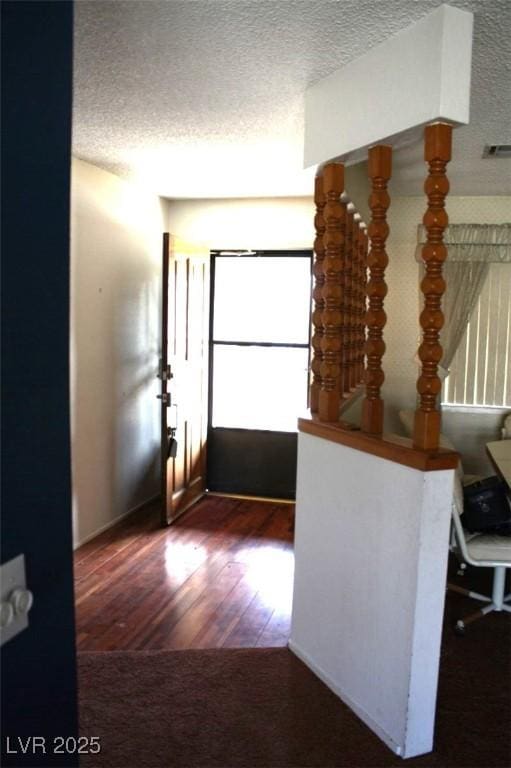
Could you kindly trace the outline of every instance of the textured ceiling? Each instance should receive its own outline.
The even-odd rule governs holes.
[[[171,198],[310,195],[313,171],[302,171],[303,133],[303,93],[309,85],[337,69],[441,4],[439,0],[171,0],[80,0],[75,3],[75,45],[73,151],[79,157],[121,175],[139,178],[158,194]],[[484,143],[511,143],[511,0],[453,0],[450,4],[475,13],[471,113],[471,124],[455,130],[453,160],[450,167],[451,191],[457,195],[511,195],[511,160],[481,159]],[[423,171],[422,148],[417,146],[396,152],[393,194],[422,194]]]

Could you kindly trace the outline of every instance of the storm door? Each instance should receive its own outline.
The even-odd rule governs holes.
[[[297,419],[306,410],[308,386],[312,252],[308,251],[213,252],[211,276],[210,371],[207,487],[211,491],[280,498],[294,498],[296,481]]]

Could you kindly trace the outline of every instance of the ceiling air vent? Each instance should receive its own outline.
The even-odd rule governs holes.
[[[498,158],[511,158],[511,144],[496,144],[494,145],[486,145],[483,152],[483,158],[487,158],[491,157]]]

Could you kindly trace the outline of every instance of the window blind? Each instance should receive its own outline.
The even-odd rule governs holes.
[[[490,264],[487,278],[464,334],[450,366],[450,374],[444,382],[443,401],[446,404],[505,407],[511,407],[511,356],[510,352],[511,340],[511,263],[498,264]]]

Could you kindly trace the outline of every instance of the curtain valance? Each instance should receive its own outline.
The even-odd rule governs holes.
[[[497,225],[485,224],[451,224],[445,229],[443,239],[448,248],[448,262],[459,262],[511,263],[511,223]],[[426,242],[426,230],[423,224],[418,226],[418,245],[416,251],[416,259],[420,262],[422,245]]]

